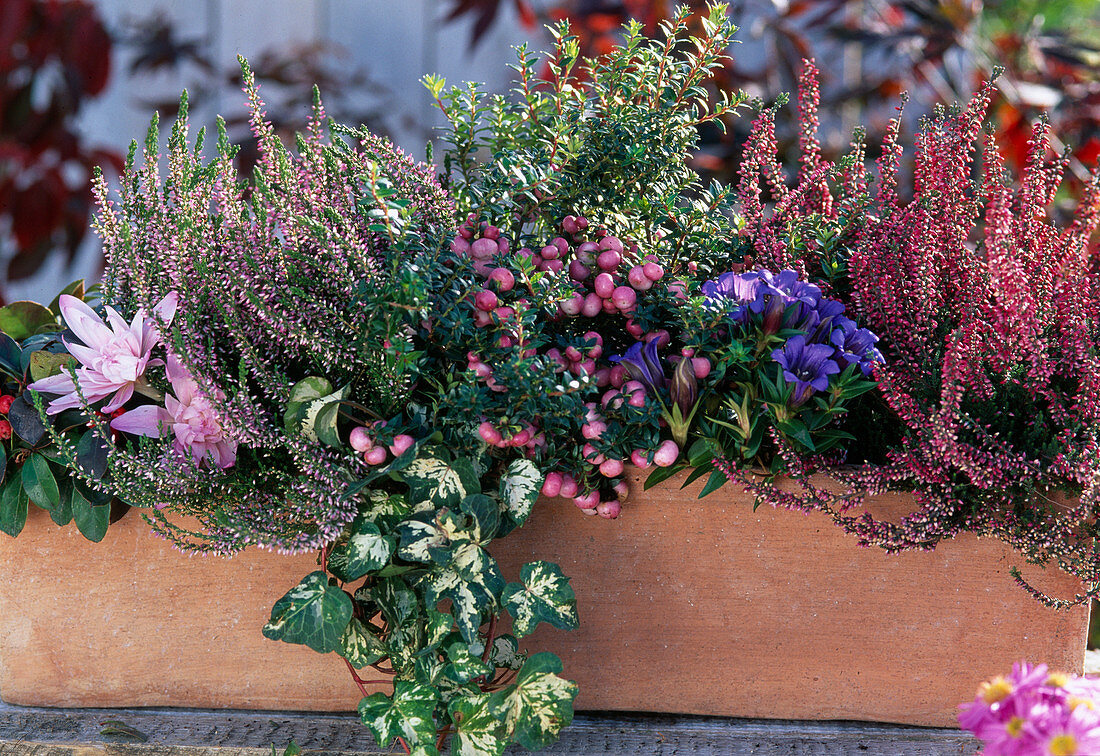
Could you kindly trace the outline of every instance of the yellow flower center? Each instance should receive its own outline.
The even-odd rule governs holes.
[[[1021,717],[1015,716],[1010,719],[1005,728],[1007,733],[1012,737],[1016,738],[1020,736],[1025,720]]]
[[[1063,734],[1054,737],[1050,742],[1048,746],[1051,756],[1075,756],[1077,753],[1077,744],[1075,738],[1071,735],[1067,734]]]
[[[1079,706],[1083,706],[1090,710],[1095,710],[1095,705],[1092,700],[1075,696],[1067,696],[1067,704],[1072,711]]]
[[[998,676],[992,680],[984,683],[980,686],[979,695],[984,702],[988,704],[992,704],[1003,700],[1011,694],[1013,689],[1011,683],[1006,680],[1003,676]]]
[[[1049,675],[1045,683],[1048,686],[1058,688],[1065,687],[1069,680],[1068,676],[1063,673],[1055,672]]]

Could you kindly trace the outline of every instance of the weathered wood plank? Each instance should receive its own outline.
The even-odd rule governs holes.
[[[380,752],[355,716],[308,713],[179,710],[55,709],[27,708],[0,704],[0,756],[268,756],[272,742],[281,750],[292,738],[311,756],[373,756],[401,751]],[[887,754],[894,756],[959,756],[973,753],[977,742],[958,730],[842,722],[805,722],[646,715],[580,714],[556,745],[544,752],[549,756],[632,755],[671,756],[688,753],[706,756],[776,755],[793,756],[841,756],[854,753]],[[117,720],[143,733],[149,739],[142,743],[128,742],[125,737],[101,735],[102,721]],[[508,753],[518,755],[527,752],[517,747]]]

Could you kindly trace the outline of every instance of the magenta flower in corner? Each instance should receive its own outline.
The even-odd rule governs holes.
[[[111,428],[121,432],[149,437],[160,438],[170,432],[174,435],[173,448],[179,455],[191,458],[197,465],[205,463],[218,469],[225,469],[235,464],[238,443],[228,438],[207,395],[203,393],[189,372],[173,355],[169,354],[166,367],[167,375],[175,394],[165,394],[165,407],[151,404],[140,406],[111,421]],[[214,399],[225,400],[224,394],[219,390]]]
[[[153,308],[157,319],[147,319],[144,310],[138,310],[130,324],[110,306],[106,306],[107,324],[84,301],[68,295],[62,295],[59,300],[61,312],[68,327],[84,344],[66,343],[66,348],[81,364],[76,370],[76,380],[85,401],[92,404],[112,396],[102,412],[109,413],[122,407],[132,396],[136,385],[142,378],[148,367],[164,363],[150,358],[152,349],[160,340],[156,320],[169,324],[175,314],[178,298],[172,291]],[[63,372],[29,384],[29,388],[38,392],[62,395],[49,403],[47,414],[54,415],[68,409],[81,407],[82,403],[71,374]]]

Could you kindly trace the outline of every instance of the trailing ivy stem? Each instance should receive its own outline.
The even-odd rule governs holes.
[[[367,697],[369,695],[365,687],[365,682],[358,675],[355,669],[349,660],[344,659],[346,665],[354,681],[363,697]]]
[[[492,615],[490,619],[486,640],[485,648],[483,653],[482,662],[486,663],[490,655],[494,638],[496,619],[496,615]]]
[[[439,735],[437,739],[436,748],[438,751],[442,752],[447,736],[453,731],[451,726],[449,725],[443,728],[439,731]]]
[[[411,754],[411,750],[402,737],[398,737],[397,739],[400,744],[404,750],[407,756]]]

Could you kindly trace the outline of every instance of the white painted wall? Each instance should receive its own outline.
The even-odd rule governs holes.
[[[498,90],[506,88],[511,76],[501,52],[523,40],[509,3],[501,19],[472,53],[468,48],[469,19],[444,24],[442,20],[452,3],[432,0],[94,0],[106,24],[115,31],[123,28],[126,18],[161,13],[171,19],[180,36],[206,39],[220,69],[234,66],[238,54],[255,59],[265,48],[327,40],[345,49],[350,67],[364,69],[373,81],[384,83],[391,93],[386,99],[386,127],[402,147],[419,160],[424,158],[426,141],[441,120],[419,78],[429,72],[440,73],[453,83],[469,80],[483,81]],[[110,84],[106,92],[88,104],[80,125],[88,143],[105,146],[124,154],[131,139],[143,140],[151,114],[148,101],[174,99],[194,78],[189,71],[142,77],[137,84],[126,75],[133,51],[116,45]],[[35,278],[6,286],[7,299],[49,299],[63,285],[76,278],[98,279],[100,259],[98,240],[91,234],[73,265],[65,269],[58,255]],[[224,91],[191,114],[193,127],[212,126],[215,112],[227,115],[243,113],[243,99]]]

